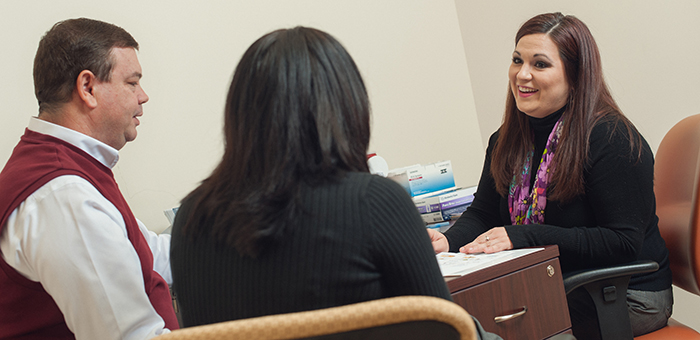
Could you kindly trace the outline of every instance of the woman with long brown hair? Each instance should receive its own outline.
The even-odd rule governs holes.
[[[598,48],[587,26],[576,17],[551,13],[535,16],[522,25],[517,34],[509,74],[509,92],[502,126],[490,138],[484,167],[473,204],[445,234],[429,230],[435,251],[487,252],[491,253],[509,249],[557,244],[559,248],[562,270],[567,271],[624,263],[640,259],[654,260],[659,263],[659,271],[631,277],[628,293],[628,308],[634,334],[640,335],[663,327],[670,316],[673,302],[668,252],[658,230],[653,187],[653,154],[645,140],[617,106],[605,83]],[[588,333],[596,319],[588,301],[569,299],[574,335],[589,340],[597,335]]]
[[[184,199],[172,228],[171,262],[174,283],[184,327],[230,320],[332,307],[398,295],[427,295],[452,300],[440,271],[422,220],[406,191],[393,180],[369,174],[366,155],[370,137],[370,108],[367,92],[360,73],[351,57],[339,42],[329,34],[312,28],[297,27],[274,31],[258,39],[244,54],[235,71],[225,106],[225,150],[221,161],[212,174]],[[499,338],[480,329],[480,337]]]

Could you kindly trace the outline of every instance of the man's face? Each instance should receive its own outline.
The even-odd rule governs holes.
[[[137,135],[136,127],[140,124],[138,117],[143,115],[142,106],[149,98],[139,84],[142,73],[135,49],[131,48],[113,48],[111,54],[114,63],[110,82],[97,82],[94,94],[98,102],[97,111],[94,117],[95,122],[95,138],[119,150],[128,142],[133,141]]]

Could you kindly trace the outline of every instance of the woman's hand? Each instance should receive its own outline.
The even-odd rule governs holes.
[[[446,252],[449,251],[449,243],[446,237],[440,232],[436,230],[432,229],[426,229],[429,235],[434,249],[436,253]]]
[[[513,245],[509,238],[507,233],[504,227],[495,227],[477,237],[473,242],[467,244],[460,248],[460,252],[469,254],[472,253],[494,253],[505,250],[513,249]],[[433,244],[435,248],[435,240]]]

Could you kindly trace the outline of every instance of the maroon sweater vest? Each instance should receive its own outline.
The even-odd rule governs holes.
[[[54,178],[64,175],[77,175],[88,181],[107,199],[118,208],[125,221],[128,237],[139,257],[145,285],[145,290],[154,308],[163,319],[166,327],[172,330],[179,328],[173,308],[168,286],[164,279],[153,270],[153,255],[145,238],[141,233],[136,220],[121,193],[115,181],[111,170],[80,149],[59,139],[46,135],[26,130],[0,175],[0,231],[4,226],[8,217],[25,199],[39,188]],[[74,336],[67,327],[62,314],[50,295],[42,288],[41,284],[27,279],[7,264],[4,260],[0,259],[0,339],[74,339]]]

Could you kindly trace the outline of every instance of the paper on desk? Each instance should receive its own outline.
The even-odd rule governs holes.
[[[528,248],[524,249],[508,250],[490,254],[481,253],[477,254],[451,253],[447,252],[440,253],[436,255],[441,272],[444,277],[451,276],[461,276],[501,263],[538,251],[545,249],[543,248]]]

